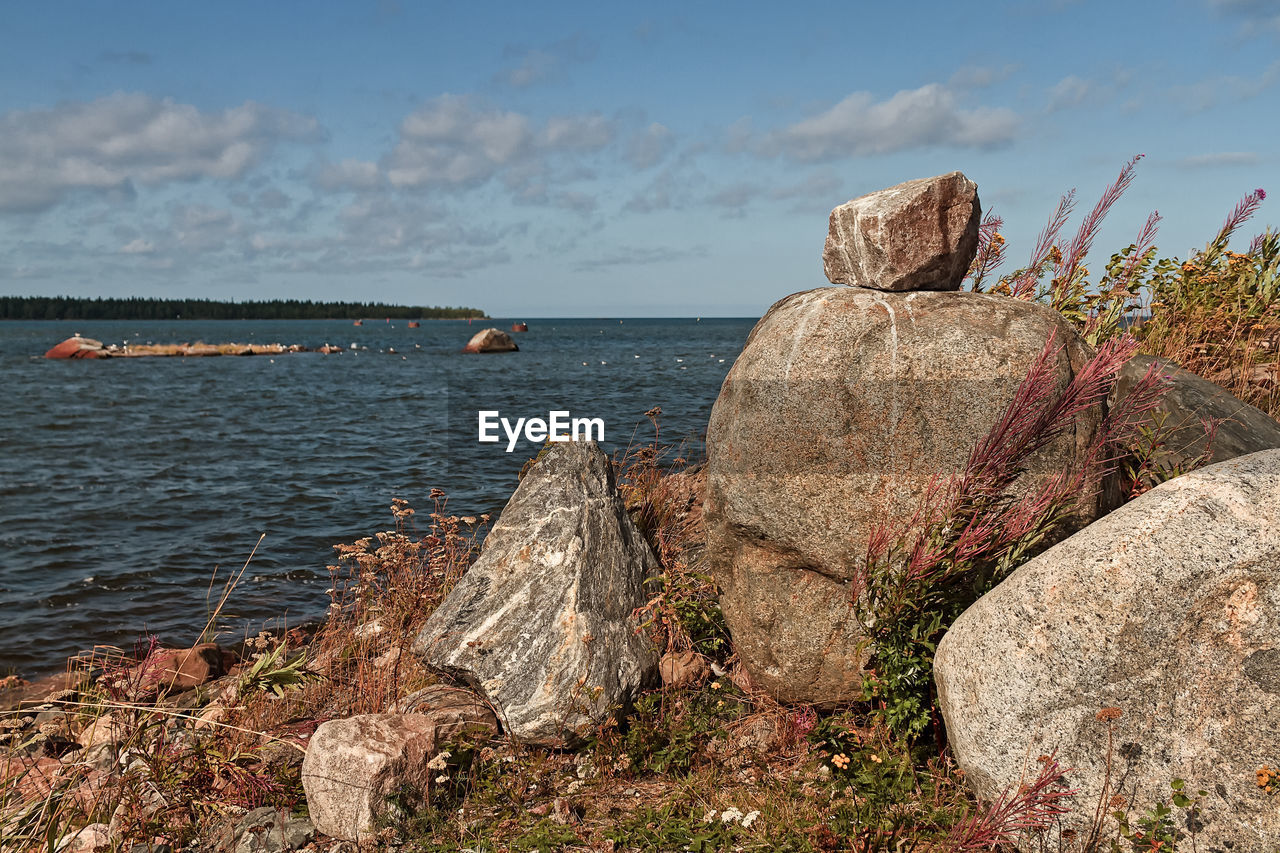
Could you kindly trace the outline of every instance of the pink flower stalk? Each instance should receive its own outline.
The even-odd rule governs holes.
[[[1152,247],[1161,217],[1158,211],[1153,211],[1140,231],[1135,241],[1133,250],[1128,257],[1115,284],[1117,288],[1126,289],[1142,259]]]
[[[1096,205],[1085,219],[1055,268],[1054,277],[1061,285],[1054,293],[1054,309],[1061,308],[1059,294],[1065,297],[1074,278],[1088,253],[1106,215],[1131,184],[1135,174],[1136,164],[1145,155],[1137,154],[1124,166],[1116,180],[1106,189]]]
[[[1265,190],[1258,188],[1241,199],[1226,219],[1219,233],[1210,244],[1220,250],[1224,248],[1232,233],[1236,230],[1254,214],[1266,197]]]
[[[986,277],[1004,262],[1006,247],[1003,239],[998,233],[1003,224],[1003,219],[989,210],[979,227],[978,246],[974,259],[966,277],[972,279],[972,289],[978,291]]]
[[[1063,801],[1078,792],[1065,787],[1065,776],[1069,769],[1064,769],[1052,755],[1041,758],[1041,768],[1035,779],[1029,782],[1020,782],[1016,788],[1004,790],[984,811],[970,815],[952,827],[946,843],[946,850],[962,853],[991,850],[998,845],[1010,843],[1020,834],[1028,832],[1042,832],[1050,827],[1055,819],[1069,811]]]
[[[1119,463],[1121,454],[1118,448],[1137,434],[1145,416],[1157,405],[1166,384],[1156,370],[1149,371],[1103,421],[1092,443],[1073,469],[1050,476],[1026,494],[1015,497],[1010,491],[1032,455],[1071,429],[1080,415],[1101,403],[1112,389],[1115,375],[1137,350],[1136,339],[1128,334],[1104,343],[1093,358],[1062,388],[1058,388],[1056,363],[1063,351],[1050,337],[999,419],[972,452],[964,468],[948,480],[931,480],[919,509],[908,524],[894,536],[884,526],[872,532],[865,562],[851,582],[852,601],[860,602],[875,620],[892,619],[905,607],[959,577],[989,571],[1017,549],[1030,547],[1053,527],[1078,499],[1096,493],[1094,489]],[[869,590],[875,600],[861,600]]]
[[[1027,299],[1034,295],[1034,289],[1040,274],[1052,248],[1074,207],[1075,201],[1075,190],[1073,189],[1060,199],[1058,207],[1038,237],[1028,265],[1023,271],[1011,284],[1011,295],[1017,298]]]

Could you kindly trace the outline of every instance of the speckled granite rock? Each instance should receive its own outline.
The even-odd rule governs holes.
[[[1280,479],[1280,450],[1239,457],[1168,481],[1028,562],[957,619],[938,646],[934,669],[952,752],[972,786],[988,798],[1014,783],[1039,754],[1054,752],[1070,774],[1076,812],[1063,826],[1079,830],[1092,818],[1106,778],[1107,723],[1095,716],[1104,706],[1121,709],[1115,722],[1111,793],[1120,793],[1139,816],[1158,798],[1168,801],[1170,780],[1181,777],[1190,793],[1205,789],[1195,850],[1272,851],[1280,838],[1280,813],[1275,798],[1258,789],[1254,773],[1265,764],[1280,765]]]
[[[864,558],[867,541],[877,524],[906,525],[932,477],[954,474],[1001,415],[1050,336],[1064,348],[1052,367],[1062,388],[1092,354],[1062,317],[1043,306],[998,296],[947,292],[885,293],[858,288],[828,287],[792,295],[776,304],[756,326],[727,377],[712,412],[708,430],[708,490],[704,508],[710,567],[722,590],[721,605],[739,655],[754,682],[780,700],[834,707],[860,698],[867,650],[850,605],[849,581]],[[1101,419],[1101,406],[1081,415],[1074,430],[1031,459],[1028,486],[1079,462]],[[1093,506],[1080,508],[1080,525],[1097,515]]]

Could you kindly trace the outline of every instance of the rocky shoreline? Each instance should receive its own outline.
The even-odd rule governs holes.
[[[7,716],[3,838],[49,837],[60,851],[454,849],[890,849],[905,838],[933,850],[1101,850],[1105,841],[1264,853],[1280,841],[1280,705],[1280,425],[1266,413],[1167,361],[1139,355],[1129,334],[1090,341],[1063,314],[1028,299],[960,290],[982,242],[977,186],[957,172],[872,193],[833,210],[823,260],[833,285],[784,297],[760,320],[725,380],[709,421],[705,467],[670,473],[656,445],[613,460],[591,441],[550,445],[532,462],[476,554],[476,520],[434,512],[410,535],[415,510],[396,501],[397,529],[338,549],[330,619],[314,635],[259,636],[237,656],[210,642],[91,661],[85,678]],[[510,335],[491,328],[474,336],[471,351],[514,351]],[[63,823],[32,816],[56,797]],[[183,797],[208,788],[214,801],[197,807]]]

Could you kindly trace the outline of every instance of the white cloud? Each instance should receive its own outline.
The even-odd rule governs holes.
[[[52,207],[72,193],[86,191],[132,194],[134,184],[154,184],[201,179],[235,179],[243,176],[283,140],[315,140],[322,134],[315,119],[248,101],[227,110],[203,112],[193,106],[142,94],[117,93],[89,102],[64,102],[52,108],[10,112],[0,117],[0,210],[37,211]]]
[[[1223,104],[1249,100],[1263,93],[1280,81],[1280,59],[1273,62],[1254,77],[1244,77],[1233,75],[1221,75],[1210,77],[1193,84],[1172,87],[1171,96],[1186,109],[1193,112],[1211,109]]]
[[[573,150],[598,150],[608,145],[614,138],[614,124],[597,113],[587,115],[554,117],[548,120],[539,137],[539,144],[552,149]]]
[[[961,106],[955,93],[940,84],[929,84],[917,89],[900,91],[886,100],[878,101],[868,92],[853,93],[824,112],[768,135],[757,149],[766,154],[779,154],[799,162],[818,162],[869,154],[881,154],[926,147],[995,147],[1011,141],[1017,129],[1017,116],[1006,108],[979,107],[968,109]]]
[[[1095,86],[1092,81],[1082,79],[1074,75],[1068,75],[1048,90],[1048,112],[1054,112],[1079,106],[1095,92]]]
[[[665,126],[656,122],[633,135],[627,144],[625,155],[628,162],[637,169],[642,170],[654,166],[666,156],[673,142],[673,133]]]
[[[519,60],[518,65],[503,70],[494,78],[499,82],[518,88],[523,88],[561,78],[567,64],[587,62],[595,57],[597,50],[594,41],[580,34],[575,34],[542,48],[535,49],[519,46],[509,45],[503,50],[506,58]]]
[[[1249,166],[1256,165],[1260,159],[1256,153],[1250,152],[1217,152],[1185,157],[1178,162],[1183,168],[1207,168],[1237,166]]]
[[[748,182],[740,182],[721,188],[707,196],[707,202],[713,206],[729,209],[740,209],[744,207],[761,194],[761,187]]]
[[[579,211],[594,209],[595,200],[567,185],[595,176],[581,161],[581,155],[602,151],[613,143],[616,133],[616,122],[598,113],[552,117],[539,125],[522,113],[485,106],[472,97],[447,95],[438,97],[404,119],[397,144],[383,162],[383,170],[392,188],[473,188],[500,176],[517,203],[553,205]]]
[[[1275,0],[1209,0],[1209,5],[1220,13],[1240,20],[1241,31],[1246,35],[1253,35],[1264,32],[1280,34],[1280,3]]]
[[[679,261],[706,257],[708,252],[707,246],[699,245],[687,248],[669,247],[641,247],[624,245],[616,247],[611,253],[580,261],[573,266],[578,271],[589,272],[616,266],[633,266],[668,263]]]
[[[155,246],[151,242],[141,238],[137,238],[119,248],[119,252],[123,254],[149,254],[155,252]]]
[[[406,117],[400,127],[400,139],[388,159],[386,174],[393,186],[400,187],[476,185],[484,182],[528,152],[534,141],[529,120],[519,113],[482,108],[466,97],[443,95]]]
[[[377,163],[348,158],[336,163],[321,161],[313,164],[309,171],[310,178],[316,186],[325,190],[368,190],[379,186],[383,180]]]

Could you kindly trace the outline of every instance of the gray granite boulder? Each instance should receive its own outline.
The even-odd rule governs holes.
[[[657,677],[658,649],[640,632],[633,611],[648,600],[643,582],[657,570],[657,560],[628,514],[617,490],[610,460],[593,441],[552,444],[525,475],[485,541],[481,555],[427,622],[414,646],[430,665],[454,673],[481,691],[495,707],[507,732],[520,741],[548,747],[573,746]]]
[[[1221,387],[1171,362],[1146,355],[1138,355],[1124,366],[1118,378],[1115,395],[1121,399],[1154,365],[1168,381],[1168,387],[1152,417],[1165,417],[1165,427],[1169,432],[1163,462],[1182,469],[1202,457],[1210,441],[1205,422],[1211,419],[1218,422],[1210,450],[1209,463],[1217,463],[1243,455],[1280,447],[1280,424],[1262,411],[1238,399]]]
[[[1051,336],[1062,348],[1053,364],[1056,383],[1062,388],[1092,355],[1062,316],[1037,304],[991,295],[949,292],[884,293],[859,288],[829,287],[795,294],[777,303],[756,326],[722,386],[708,426],[708,487],[704,508],[710,568],[722,591],[721,604],[737,652],[754,682],[782,701],[833,707],[861,698],[862,672],[869,651],[850,605],[850,580],[863,561],[869,537],[879,524],[905,529],[932,477],[959,472],[972,449],[996,422]],[[1074,429],[1033,458],[1023,488],[1079,463],[1102,418],[1101,405],[1080,415]],[[1097,516],[1096,501],[1079,507],[1079,526]]]
[[[1017,782],[1039,755],[1056,752],[1077,795],[1064,829],[1082,830],[1093,816],[1107,778],[1108,724],[1112,727],[1112,763],[1107,797],[1121,795],[1136,818],[1158,799],[1169,800],[1171,779],[1184,779],[1187,792],[1205,791],[1194,850],[1273,851],[1280,837],[1280,807],[1256,782],[1256,770],[1280,763],[1280,473],[1280,450],[1238,457],[1170,480],[1026,563],[957,619],[937,648],[935,670],[939,699],[954,757],[979,795],[990,798]],[[1117,720],[1098,719],[1103,708],[1119,708]]]
[[[980,220],[980,207],[976,184],[957,171],[942,176],[913,180],[851,200],[831,211],[823,256],[824,272],[832,284],[844,284],[889,291],[958,290],[976,253]]]

